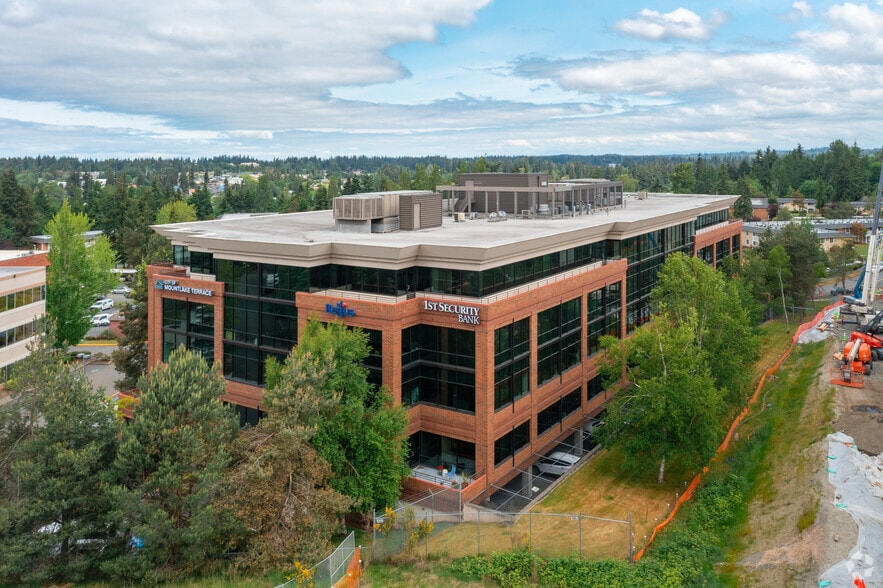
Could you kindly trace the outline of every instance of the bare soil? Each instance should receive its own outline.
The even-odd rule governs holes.
[[[835,506],[834,488],[828,482],[827,431],[841,431],[854,438],[859,449],[875,456],[883,451],[883,361],[866,377],[863,389],[830,384],[829,371],[838,364],[832,355],[842,349],[842,327],[835,326],[833,336],[827,340],[826,361],[819,367],[818,376],[807,396],[794,442],[770,458],[772,466],[767,476],[759,482],[757,494],[750,506],[748,527],[742,540],[745,557],[737,563],[741,566],[740,586],[815,586],[821,573],[847,556],[857,540],[857,527],[849,515]],[[804,531],[797,524],[801,519]]]

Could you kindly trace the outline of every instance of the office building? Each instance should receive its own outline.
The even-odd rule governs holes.
[[[621,183],[593,179],[552,183],[542,174],[463,174],[458,186],[439,186],[437,192],[407,191],[343,196],[334,200],[333,210],[160,225],[154,229],[173,242],[175,263],[149,266],[149,364],[156,365],[181,343],[220,363],[227,382],[227,401],[237,406],[243,422],[255,422],[261,416],[265,358],[285,358],[311,314],[366,330],[373,350],[366,363],[374,383],[386,385],[396,400],[408,407],[412,466],[416,472],[452,467],[469,472],[473,481],[463,493],[466,500],[481,499],[492,486],[503,484],[564,440],[579,445],[584,424],[601,411],[608,398],[595,366],[601,335],[626,336],[650,317],[649,295],[665,257],[680,250],[714,264],[739,249],[740,222],[729,221],[728,210],[737,196],[623,194]]]

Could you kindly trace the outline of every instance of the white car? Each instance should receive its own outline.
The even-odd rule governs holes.
[[[90,309],[101,311],[105,311],[110,309],[114,307],[114,300],[109,298],[98,300],[91,305]]]
[[[556,451],[546,456],[540,458],[535,464],[541,474],[546,474],[560,476],[568,472],[579,462],[580,458],[576,456],[560,451]]]
[[[112,315],[108,313],[101,313],[103,314],[98,314],[92,317],[92,326],[99,327],[106,326],[110,326],[110,320]]]
[[[113,295],[114,294],[118,294],[127,295],[132,291],[129,287],[125,286],[118,286],[112,290]]]

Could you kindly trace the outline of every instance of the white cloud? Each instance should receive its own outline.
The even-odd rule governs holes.
[[[704,41],[710,39],[716,30],[728,20],[728,16],[720,11],[713,11],[708,20],[703,20],[700,16],[688,9],[679,8],[671,12],[664,14],[654,10],[646,9],[641,10],[636,17],[618,21],[614,26],[615,30],[626,35],[652,40],[658,40],[677,39],[691,41]]]
[[[64,0],[46,0],[40,3],[40,12],[53,15],[49,20],[14,15],[28,12],[25,4],[10,5],[0,26],[0,72],[4,95],[42,101],[73,101],[111,111],[132,111],[220,125],[228,128],[273,129],[297,124],[304,107],[327,101],[327,88],[337,85],[357,85],[390,82],[409,75],[402,65],[385,54],[391,46],[417,41],[433,42],[441,25],[467,26],[490,0],[448,0],[444,2],[405,0],[316,2],[312,0],[273,0],[245,5],[239,0],[173,3],[166,0],[132,3],[123,9],[113,0],[91,0],[88,10]]]
[[[40,15],[33,3],[26,4],[18,1],[14,1],[8,3],[0,16],[0,23],[15,27],[19,27],[33,24],[40,19]]]
[[[260,139],[269,141],[274,139],[274,132],[267,130],[234,130],[232,131],[227,131],[226,134],[232,137],[238,137],[256,139]]]
[[[610,27],[600,21],[591,32],[568,35],[556,10],[581,4],[568,1],[541,9],[556,15],[560,22],[515,16],[507,21],[488,0],[266,0],[246,5],[232,0],[202,0],[173,4],[168,0],[135,3],[123,10],[109,0],[89,0],[87,10],[66,0],[7,0],[0,8],[0,155],[68,153],[95,156],[242,153],[265,158],[297,154],[536,154],[609,151],[645,153],[728,150],[763,146],[826,145],[835,138],[877,145],[883,126],[876,114],[883,95],[883,52],[876,37],[883,26],[879,5],[844,3],[832,7],[785,48],[779,15],[790,9],[796,23],[814,16],[810,1],[748,2],[744,12],[734,4],[732,22],[714,42],[718,50],[636,51],[649,45],[639,40],[708,42],[729,17],[720,11],[700,16],[684,7],[667,13],[625,8],[630,17]],[[495,17],[471,27],[474,19],[496,10]],[[470,27],[440,36],[440,27]],[[520,0],[519,8],[529,14],[532,0]]]
[[[209,131],[189,131],[176,128],[166,120],[155,116],[136,115],[94,110],[56,102],[48,102],[9,100],[0,98],[0,119],[32,124],[72,128],[85,128],[120,131],[150,135],[157,137],[172,138],[212,139],[218,137],[218,133]]]
[[[848,60],[863,63],[883,63],[883,13],[871,9],[865,4],[859,5],[847,2],[843,4],[831,6],[825,13],[826,20],[831,29],[822,31],[809,30],[799,32],[794,35],[795,40],[816,51],[820,59],[828,61],[839,61]]]
[[[721,54],[698,52],[674,52],[611,61],[591,60],[564,62],[532,63],[529,75],[533,77],[547,77],[553,79],[564,89],[592,94],[615,94],[661,96],[683,94],[700,90],[712,90],[722,95],[732,93],[738,87],[748,85],[803,83],[815,81],[824,74],[822,69],[808,58],[799,54],[777,53],[745,54]]]
[[[803,0],[798,0],[792,3],[791,10],[786,14],[780,16],[780,19],[789,23],[796,24],[813,16],[813,7]]]
[[[812,7],[806,2],[802,0],[798,0],[792,4],[792,8],[804,18],[810,18],[812,15]]]

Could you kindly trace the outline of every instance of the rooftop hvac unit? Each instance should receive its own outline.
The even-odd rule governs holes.
[[[455,212],[454,214],[454,218],[455,222],[465,222],[466,220],[466,213],[464,212]]]

